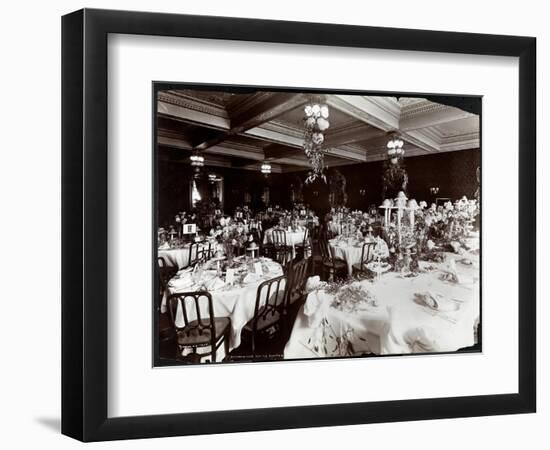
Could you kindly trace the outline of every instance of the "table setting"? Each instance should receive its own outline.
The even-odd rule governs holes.
[[[199,243],[199,245],[194,247],[192,256],[190,253],[191,241],[175,238],[170,241],[165,241],[160,244],[158,248],[158,257],[164,259],[167,266],[172,267],[176,267],[180,269],[186,268],[190,262],[190,255],[192,260],[197,259],[197,252],[201,252],[208,249],[209,245],[212,247],[216,244],[213,239],[203,239],[198,237],[193,240]]]
[[[296,246],[302,245],[306,236],[307,230],[305,226],[300,225],[296,222],[295,222],[286,226],[278,226],[265,230],[263,244],[275,244],[277,234],[273,231],[279,230],[285,232],[286,236],[286,245],[291,247],[292,255],[294,258],[296,254],[295,247]],[[277,243],[281,244],[284,242],[279,242]]]
[[[413,278],[394,271],[381,274],[379,279],[350,280],[338,283],[327,283],[319,281],[317,277],[310,278],[307,283],[308,297],[296,320],[291,336],[285,349],[285,359],[353,356],[367,354],[397,354],[451,352],[474,344],[474,328],[479,320],[479,287],[478,256],[474,254],[466,255],[472,264],[457,263],[457,255],[446,251],[443,262],[420,261],[418,272]]]
[[[230,261],[223,257],[215,257],[202,264],[198,264],[193,268],[181,269],[169,282],[161,304],[161,312],[166,312],[166,303],[169,295],[180,292],[207,290],[212,296],[215,317],[229,317],[231,321],[232,332],[230,338],[229,348],[233,349],[240,345],[240,337],[243,326],[253,317],[257,290],[258,286],[264,281],[282,275],[283,270],[280,264],[266,257],[252,258],[244,255],[234,258]],[[176,326],[183,326],[182,311],[178,308],[175,319]]]
[[[360,234],[347,236],[343,235],[340,235],[333,239],[329,240],[329,245],[332,253],[335,258],[344,260],[346,262],[348,270],[348,275],[352,276],[353,265],[361,263],[363,244],[368,243],[376,243],[375,237],[369,236],[364,237]]]

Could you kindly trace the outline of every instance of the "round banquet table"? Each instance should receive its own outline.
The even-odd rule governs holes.
[[[162,257],[166,262],[167,266],[172,267],[176,267],[180,269],[188,266],[189,262],[190,244],[181,248],[168,249],[158,250],[158,258]]]
[[[167,266],[172,267],[176,267],[180,269],[186,268],[189,264],[190,250],[191,245],[190,243],[178,248],[163,249],[159,248],[158,251],[158,258],[162,257],[166,261]],[[198,248],[199,247],[195,246],[193,252],[193,260],[197,257],[196,253]],[[200,245],[200,249],[205,248],[204,245]],[[207,241],[206,246],[207,248],[208,243]]]
[[[474,330],[479,322],[480,303],[479,258],[475,252],[462,255],[447,253],[445,263],[436,264],[420,261],[421,268],[430,266],[436,269],[412,278],[403,278],[395,272],[384,273],[379,281],[356,281],[376,297],[377,306],[367,303],[359,310],[348,312],[333,304],[334,296],[326,293],[321,289],[310,292],[304,305],[297,316],[292,333],[284,352],[285,359],[294,359],[346,356],[330,338],[347,338],[352,345],[354,353],[397,354],[436,352],[451,352],[474,345]],[[436,310],[415,302],[415,294],[429,291],[441,294],[440,300],[441,308]],[[456,270],[461,282],[455,283],[441,280],[442,270],[452,258],[456,260]],[[472,261],[473,265],[465,265],[459,262],[465,255]]]
[[[318,217],[312,217],[314,218],[304,219],[298,219],[298,224],[303,227],[307,227],[307,225],[311,223],[315,226],[317,226],[319,225],[319,221]]]
[[[262,277],[253,276],[250,281],[228,285],[218,278],[219,286],[213,289],[208,289],[212,297],[214,314],[217,317],[229,317],[231,321],[231,333],[229,345],[230,350],[239,347],[241,340],[241,332],[246,323],[253,318],[255,307],[257,289],[262,282],[279,276],[283,274],[282,266],[278,263],[267,258],[259,258],[254,261],[261,261],[264,268]],[[182,270],[169,282],[161,304],[161,312],[167,312],[166,300],[168,296],[174,293],[196,291],[197,287],[190,279],[191,271]],[[183,314],[178,306],[175,320],[176,326],[184,327]],[[205,272],[205,278],[215,278],[215,270]],[[194,311],[188,311],[189,320],[195,320]],[[208,313],[201,310],[201,317],[208,317]],[[281,282],[280,289],[284,289],[285,284]],[[264,298],[261,303],[266,303]]]
[[[295,257],[295,245],[300,245],[304,242],[305,234],[307,229],[304,228],[303,230],[293,231],[284,230],[286,234],[286,245],[292,247],[292,256]],[[274,237],[273,232],[274,228],[269,228],[271,229],[266,230],[264,235],[264,239],[263,243],[266,244],[270,243],[274,243]]]
[[[365,241],[354,238],[336,238],[329,241],[330,248],[332,253],[335,258],[343,260],[346,262],[348,270],[348,275],[352,275],[353,265],[361,262],[362,251],[363,245]]]

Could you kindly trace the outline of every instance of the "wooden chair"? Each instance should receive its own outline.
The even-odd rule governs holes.
[[[169,324],[165,314],[161,314],[161,303],[166,291],[169,280],[177,273],[178,268],[168,265],[163,257],[158,257],[157,260],[158,281],[159,285],[159,291],[156,304],[155,305],[156,314],[158,315],[159,325],[159,338],[161,342],[172,340],[174,336],[174,332],[173,327]]]
[[[189,251],[188,266],[194,266],[200,259],[200,243],[196,242],[192,242],[189,248]]]
[[[304,291],[307,277],[308,259],[302,259],[292,264],[289,276],[289,287],[287,291],[286,307],[284,308],[287,310],[296,302],[298,302],[304,298]]]
[[[319,267],[322,273],[323,261],[323,257],[321,253],[320,246],[320,241],[322,238],[326,238],[326,225],[323,224],[316,228],[316,231],[314,235],[312,233],[311,246],[311,254],[309,267],[309,271],[310,275],[318,274]]]
[[[251,338],[252,359],[256,359],[256,341],[259,334],[278,327],[280,320],[284,314],[286,296],[288,287],[287,276],[283,275],[263,282],[258,286],[253,318],[244,326],[244,330],[250,334]]]
[[[159,300],[161,300],[164,295],[167,285],[169,281],[177,272],[178,268],[174,267],[168,265],[163,257],[157,257],[158,270],[159,290]],[[160,307],[160,301],[158,307]]]
[[[366,264],[370,261],[373,247],[374,249],[375,243],[373,242],[365,242],[362,247],[361,258],[359,263],[353,264],[352,268],[354,273],[361,272],[367,272]]]
[[[285,230],[277,229],[271,229],[272,237],[272,244],[273,244],[271,257],[278,262],[284,266],[292,257],[292,247],[288,245],[287,240],[287,234]]]
[[[176,341],[178,346],[179,354],[186,348],[191,348],[193,356],[187,359],[195,361],[210,356],[212,362],[216,362],[218,349],[223,342],[226,356],[229,354],[230,319],[226,317],[216,318],[214,314],[211,294],[206,291],[197,291],[172,294],[168,300],[168,307],[171,320],[176,332]],[[182,310],[183,326],[178,326],[176,319],[178,308]],[[197,349],[209,347],[209,351],[202,353],[197,353]]]
[[[345,261],[335,258],[329,246],[328,240],[323,236],[319,241],[319,245],[320,251],[322,258],[323,269],[322,270],[322,278],[325,280],[331,280],[339,278],[347,278],[347,265]]]
[[[209,242],[192,242],[189,248],[189,257],[188,262],[189,260],[188,266],[193,266],[203,259],[208,259],[212,257],[213,250],[212,249],[212,244]]]
[[[296,257],[300,259],[307,258],[311,255],[312,246],[310,229],[306,227],[305,229],[303,241],[299,243],[294,246],[295,247]]]

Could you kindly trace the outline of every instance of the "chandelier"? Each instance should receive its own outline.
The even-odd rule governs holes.
[[[191,162],[191,166],[194,168],[194,172],[193,177],[197,179],[200,178],[201,174],[201,169],[204,165],[204,157],[199,154],[198,151],[194,151],[194,152],[190,157]]]
[[[392,158],[396,158],[401,157],[404,155],[404,148],[403,150],[404,141],[394,136],[387,144],[387,151],[388,157]]]
[[[328,120],[329,114],[329,109],[327,105],[320,102],[311,102],[305,106],[304,111],[305,132],[303,145],[305,154],[310,164],[312,169],[306,181],[308,184],[318,177],[322,178],[327,181],[323,174],[324,166],[324,153],[322,146],[324,140],[324,136],[323,132],[329,128],[330,124]]]
[[[196,150],[190,157],[191,162],[191,166],[199,168],[204,166],[204,157],[200,155],[199,154]]]
[[[268,162],[264,161],[261,166],[261,173],[262,173],[266,176],[270,174],[272,169],[271,165]]]

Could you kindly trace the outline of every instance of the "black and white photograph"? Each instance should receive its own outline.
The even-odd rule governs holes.
[[[2,164],[3,344],[1,448],[70,450],[90,446],[117,450],[174,447],[229,450],[336,449],[345,446],[387,449],[437,450],[549,448],[550,390],[540,386],[550,373],[550,327],[544,326],[550,291],[549,262],[550,178],[543,176],[550,163],[541,113],[550,111],[550,29],[543,2],[528,0],[496,8],[489,2],[465,0],[443,9],[437,0],[379,2],[292,0],[261,2],[248,0],[187,2],[134,0],[30,2],[6,2],[2,17],[3,155]]]
[[[156,366],[301,360],[482,352],[481,287],[481,97],[389,92],[351,92],[186,84],[154,82],[153,120],[154,200],[154,271],[156,283],[152,301],[154,313],[154,362]]]

